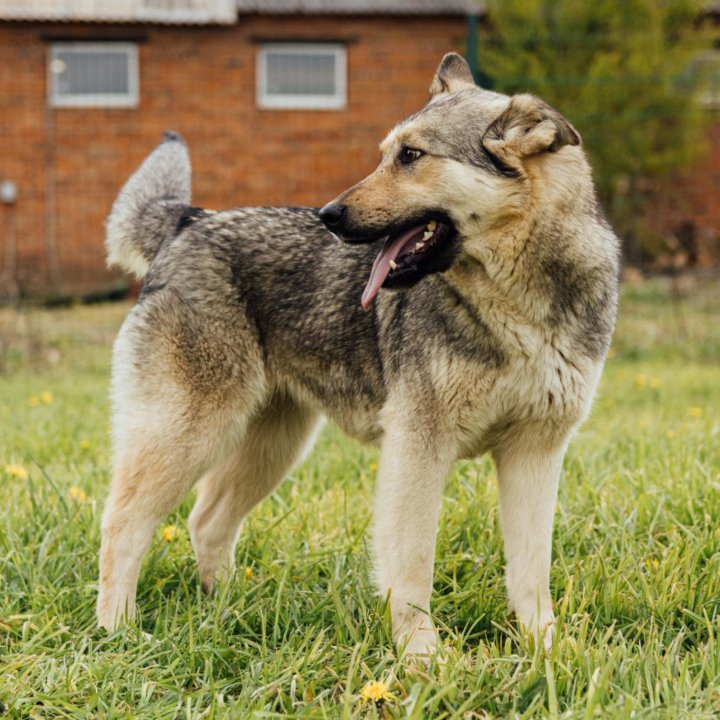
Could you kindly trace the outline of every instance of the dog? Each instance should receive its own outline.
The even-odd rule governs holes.
[[[600,210],[579,134],[561,114],[533,95],[508,96],[476,87],[465,59],[454,53],[444,56],[431,83],[429,104],[394,128],[381,144],[382,159],[376,171],[322,208],[245,208],[215,212],[191,206],[189,153],[179,135],[170,132],[127,183],[115,202],[107,225],[108,260],[145,279],[139,298],[120,331],[114,347],[112,378],[114,475],[102,520],[98,621],[107,630],[133,618],[139,569],[157,524],[198,483],[198,498],[189,518],[191,540],[205,590],[230,573],[241,521],[273,489],[303,454],[324,414],[353,438],[380,446],[373,538],[378,592],[389,598],[393,641],[411,655],[432,656],[439,641],[430,613],[435,540],[444,483],[454,460],[490,453],[496,465],[509,606],[526,629],[549,646],[554,619],[549,583],[553,518],[562,460],[570,438],[589,411],[614,328],[618,290],[619,243]]]

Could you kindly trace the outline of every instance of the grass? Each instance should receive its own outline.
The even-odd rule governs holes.
[[[439,536],[432,609],[444,637],[444,659],[423,669],[399,662],[391,646],[385,603],[374,596],[370,581],[367,540],[376,452],[350,442],[331,426],[324,431],[312,456],[247,520],[238,546],[238,576],[207,598],[200,592],[186,526],[191,497],[159,529],[140,578],[138,626],[107,636],[94,628],[99,514],[108,481],[109,456],[107,391],[109,347],[128,306],[116,305],[47,311],[0,311],[0,484],[0,715],[12,718],[554,718],[717,718],[720,709],[720,283],[707,281],[692,288],[678,311],[666,282],[658,281],[625,289],[617,335],[592,417],[573,442],[566,461],[556,519],[552,589],[557,602],[558,634],[551,653],[534,649],[506,615],[494,469],[488,460],[458,463],[448,484]],[[373,680],[385,683],[385,701],[366,700]]]

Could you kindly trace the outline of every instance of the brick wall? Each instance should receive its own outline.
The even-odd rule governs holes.
[[[684,263],[704,267],[717,267],[720,263],[720,124],[710,125],[706,136],[702,156],[685,170],[657,183],[645,220],[649,230],[661,239],[664,251],[659,259],[661,263],[668,264],[677,258],[677,252],[685,255]]]
[[[120,186],[159,140],[163,128],[181,131],[190,146],[194,175],[194,203],[213,208],[270,204],[321,205],[369,172],[378,160],[377,143],[396,122],[423,105],[435,66],[446,51],[463,49],[465,27],[463,18],[305,18],[241,17],[238,25],[229,27],[169,27],[0,23],[0,179],[12,179],[19,187],[15,205],[0,205],[0,297],[8,295],[15,281],[23,293],[86,292],[110,287],[120,277],[104,269],[104,220]],[[137,109],[48,108],[47,101],[47,36],[127,36],[144,37],[140,45],[140,103]],[[323,39],[348,41],[348,107],[341,111],[258,110],[255,95],[255,55],[260,39]]]

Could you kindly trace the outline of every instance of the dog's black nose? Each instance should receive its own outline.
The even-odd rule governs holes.
[[[336,229],[342,223],[346,210],[346,206],[335,202],[332,202],[325,205],[319,212],[319,217],[330,230]]]

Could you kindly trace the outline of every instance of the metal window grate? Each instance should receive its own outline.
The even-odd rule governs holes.
[[[691,62],[690,71],[697,88],[697,100],[704,108],[713,109],[720,108],[720,50],[707,50],[697,53]]]
[[[336,44],[304,44],[274,43],[261,46],[258,56],[258,103],[260,107],[279,109],[343,109],[346,104],[346,54],[344,46]]]
[[[100,106],[119,106],[132,107],[138,105],[138,75],[137,46],[132,43],[56,43],[50,48],[49,69],[50,102],[54,106],[73,106],[77,107]]]

